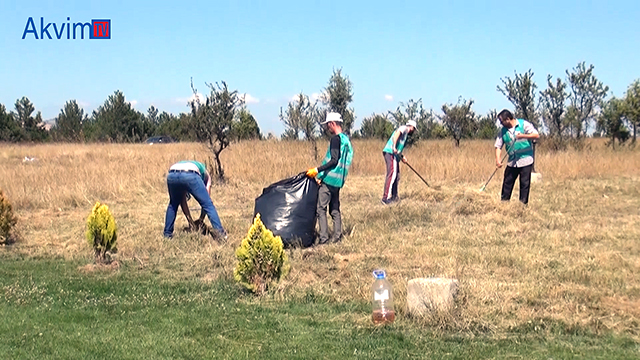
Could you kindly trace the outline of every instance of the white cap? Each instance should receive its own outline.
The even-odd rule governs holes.
[[[407,121],[406,126],[414,126],[412,127],[417,128],[417,124],[416,121],[412,120],[408,120],[410,121]]]
[[[322,125],[327,124],[327,123],[332,121],[337,122],[343,122],[342,118],[340,114],[335,112],[330,112],[328,113],[327,113],[325,121],[321,123]]]

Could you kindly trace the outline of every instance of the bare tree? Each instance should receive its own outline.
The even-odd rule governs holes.
[[[191,85],[194,95],[194,99],[189,102],[192,113],[192,119],[196,132],[196,136],[198,140],[205,143],[208,149],[212,152],[216,166],[213,171],[219,181],[225,181],[224,172],[220,158],[220,153],[230,145],[232,133],[233,122],[236,110],[242,107],[244,101],[238,94],[238,90],[229,91],[227,84],[223,81],[219,84],[205,84],[211,89],[203,104],[191,80]]]
[[[333,70],[333,73],[326,88],[324,89],[325,95],[323,100],[330,111],[339,113],[342,116],[343,122],[342,128],[346,135],[350,135],[355,120],[354,111],[349,105],[353,99],[353,85],[347,76],[342,75],[342,69]]]
[[[540,127],[539,119],[537,111],[536,100],[536,90],[537,86],[533,79],[534,74],[530,68],[526,73],[522,74],[515,73],[515,80],[508,77],[501,79],[504,87],[497,85],[497,90],[507,97],[508,100],[514,105],[516,118],[522,118],[532,123],[536,128]]]
[[[601,108],[602,103],[605,98],[609,88],[597,79],[593,73],[594,66],[590,65],[587,69],[585,62],[581,62],[570,72],[566,71],[568,83],[570,87],[569,96],[569,101],[571,106],[575,111],[575,116],[570,125],[571,129],[575,131],[575,135],[578,140],[587,135],[588,128],[595,118],[598,109]]]
[[[451,135],[455,142],[456,147],[459,147],[462,138],[471,136],[475,130],[476,124],[476,118],[475,114],[471,109],[474,102],[473,100],[465,100],[460,97],[456,105],[448,104],[444,104],[442,107],[443,114],[440,118]]]
[[[636,80],[628,87],[624,101],[625,101],[625,114],[628,119],[633,131],[633,135],[632,142],[635,147],[636,141],[637,127],[640,126],[640,79]]]
[[[320,110],[317,106],[317,101],[312,104],[308,96],[300,92],[297,97],[288,104],[287,108],[283,113],[281,108],[280,118],[286,129],[283,138],[290,139],[298,139],[301,132],[305,140],[309,141],[312,145],[314,157],[317,161],[318,157],[317,140],[320,134]]]
[[[541,115],[547,125],[551,142],[551,148],[555,150],[562,150],[566,149],[566,140],[565,136],[569,125],[565,115],[565,107],[567,99],[566,84],[558,77],[555,84],[552,81],[553,77],[548,74],[547,81],[547,89],[540,92]]]
[[[616,140],[618,140],[618,144],[621,145],[628,140],[630,134],[628,129],[625,125],[626,118],[625,117],[625,101],[614,97],[603,104],[602,112],[599,114],[596,125],[598,130],[602,132],[610,139],[607,144],[608,145],[615,149]]]
[[[407,145],[411,145],[419,140],[424,139],[431,138],[433,129],[435,124],[433,112],[423,108],[422,99],[418,99],[417,102],[411,99],[406,103],[400,102],[398,108],[393,112],[389,111],[388,116],[392,122],[393,126],[397,128],[402,125],[406,124],[407,121],[412,120],[416,121],[417,125],[416,131],[411,135],[407,141]]]

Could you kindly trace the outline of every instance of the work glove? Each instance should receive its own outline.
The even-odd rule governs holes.
[[[313,178],[315,178],[318,174],[318,169],[316,168],[310,168],[306,173],[307,176]]]

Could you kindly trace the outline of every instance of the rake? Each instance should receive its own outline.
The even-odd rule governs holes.
[[[405,160],[404,163],[420,178],[430,189],[431,187],[425,179]],[[403,155],[402,157],[404,159],[405,159]]]
[[[489,183],[497,171],[498,169],[498,167],[497,166],[485,184],[481,187],[479,191],[481,192],[485,190],[486,187]],[[504,161],[508,155],[508,152],[502,159],[501,163],[504,163]]]

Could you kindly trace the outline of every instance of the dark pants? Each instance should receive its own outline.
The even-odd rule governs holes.
[[[172,237],[174,229],[174,225],[179,206],[188,192],[195,198],[207,215],[214,229],[216,229],[223,237],[226,233],[222,226],[216,209],[212,202],[209,194],[200,175],[192,172],[170,172],[167,176],[167,183],[170,201],[166,212],[164,234],[165,237]]]
[[[319,236],[319,243],[322,244],[329,242],[327,211],[327,205],[329,208],[329,212],[333,220],[334,226],[332,240],[333,242],[341,240],[342,234],[342,230],[339,195],[340,188],[335,187],[322,183],[319,189],[317,208],[317,215],[320,233]]]
[[[505,170],[501,196],[501,200],[506,201],[510,200],[512,192],[516,179],[519,175],[520,189],[519,199],[523,204],[528,204],[530,188],[530,182],[533,165],[534,164],[520,168],[512,167],[507,166]]]
[[[382,200],[387,201],[396,200],[398,197],[398,185],[400,177],[400,170],[399,163],[397,157],[393,154],[383,152],[384,157],[386,166],[386,173],[385,182]]]

